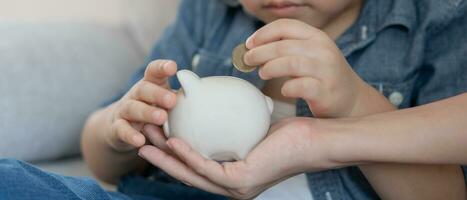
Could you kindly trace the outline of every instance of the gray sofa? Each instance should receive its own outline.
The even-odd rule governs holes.
[[[68,175],[83,176],[91,176],[80,156],[80,134],[86,117],[119,91],[125,88],[130,75],[142,64],[150,48],[160,35],[163,29],[174,17],[178,1],[146,0],[132,1],[118,0],[104,2],[119,4],[111,8],[122,10],[110,12],[108,4],[91,1],[83,1],[84,8],[66,7],[66,3],[50,0],[40,1],[45,5],[59,4],[52,9],[64,9],[59,12],[50,11],[36,12],[27,16],[21,13],[31,0],[13,1],[1,0],[3,10],[11,4],[11,9],[18,7],[18,12],[10,11],[11,16],[0,15],[0,88],[0,158],[14,158],[27,161],[45,169]],[[105,12],[114,13],[114,19],[99,19],[95,16],[105,16]],[[95,10],[91,17],[83,17],[87,12],[80,13],[80,8],[84,11]],[[66,9],[74,9],[74,12],[66,12]],[[68,13],[75,13],[71,16],[64,16]],[[54,15],[47,16],[48,12]]]

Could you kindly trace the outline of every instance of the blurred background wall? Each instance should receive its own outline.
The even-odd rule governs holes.
[[[74,0],[0,0],[0,18],[3,20],[26,21],[88,21],[118,25],[118,24],[122,23],[125,10],[125,0],[82,0],[78,1]],[[144,0],[132,0],[137,4],[144,2]]]
[[[43,23],[44,22],[79,22],[101,24],[111,26],[124,26],[135,36],[146,51],[150,49],[152,43],[161,32],[166,25],[174,18],[177,6],[180,0],[0,0],[0,21],[29,22]]]

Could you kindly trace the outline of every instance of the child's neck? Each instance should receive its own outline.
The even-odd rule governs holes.
[[[365,0],[358,0],[351,6],[338,15],[332,20],[331,20],[322,27],[321,28],[326,34],[334,40],[336,40],[350,27],[355,23],[360,13],[363,6],[363,1]]]

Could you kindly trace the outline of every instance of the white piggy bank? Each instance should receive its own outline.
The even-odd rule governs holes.
[[[270,126],[270,118],[273,108],[273,104],[271,99],[263,94],[254,86],[245,80],[234,77],[226,76],[218,76],[208,77],[200,79],[197,75],[188,70],[182,70],[177,73],[177,77],[182,87],[177,94],[177,104],[169,113],[168,121],[164,125],[164,130],[167,137],[176,137],[181,139],[190,144],[192,148],[196,150],[207,158],[220,161],[235,160],[239,160],[244,159],[249,152],[265,137]]]

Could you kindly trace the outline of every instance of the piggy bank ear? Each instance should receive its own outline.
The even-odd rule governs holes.
[[[187,70],[181,70],[177,72],[177,77],[185,94],[185,96],[189,96],[194,93],[200,88],[201,84],[201,79],[196,74],[191,71]]]
[[[270,97],[266,96],[265,95],[265,99],[270,113],[271,115],[274,109],[274,105],[273,101]]]
[[[170,127],[168,119],[163,125],[163,129],[164,133],[167,138],[171,137],[170,134]]]

